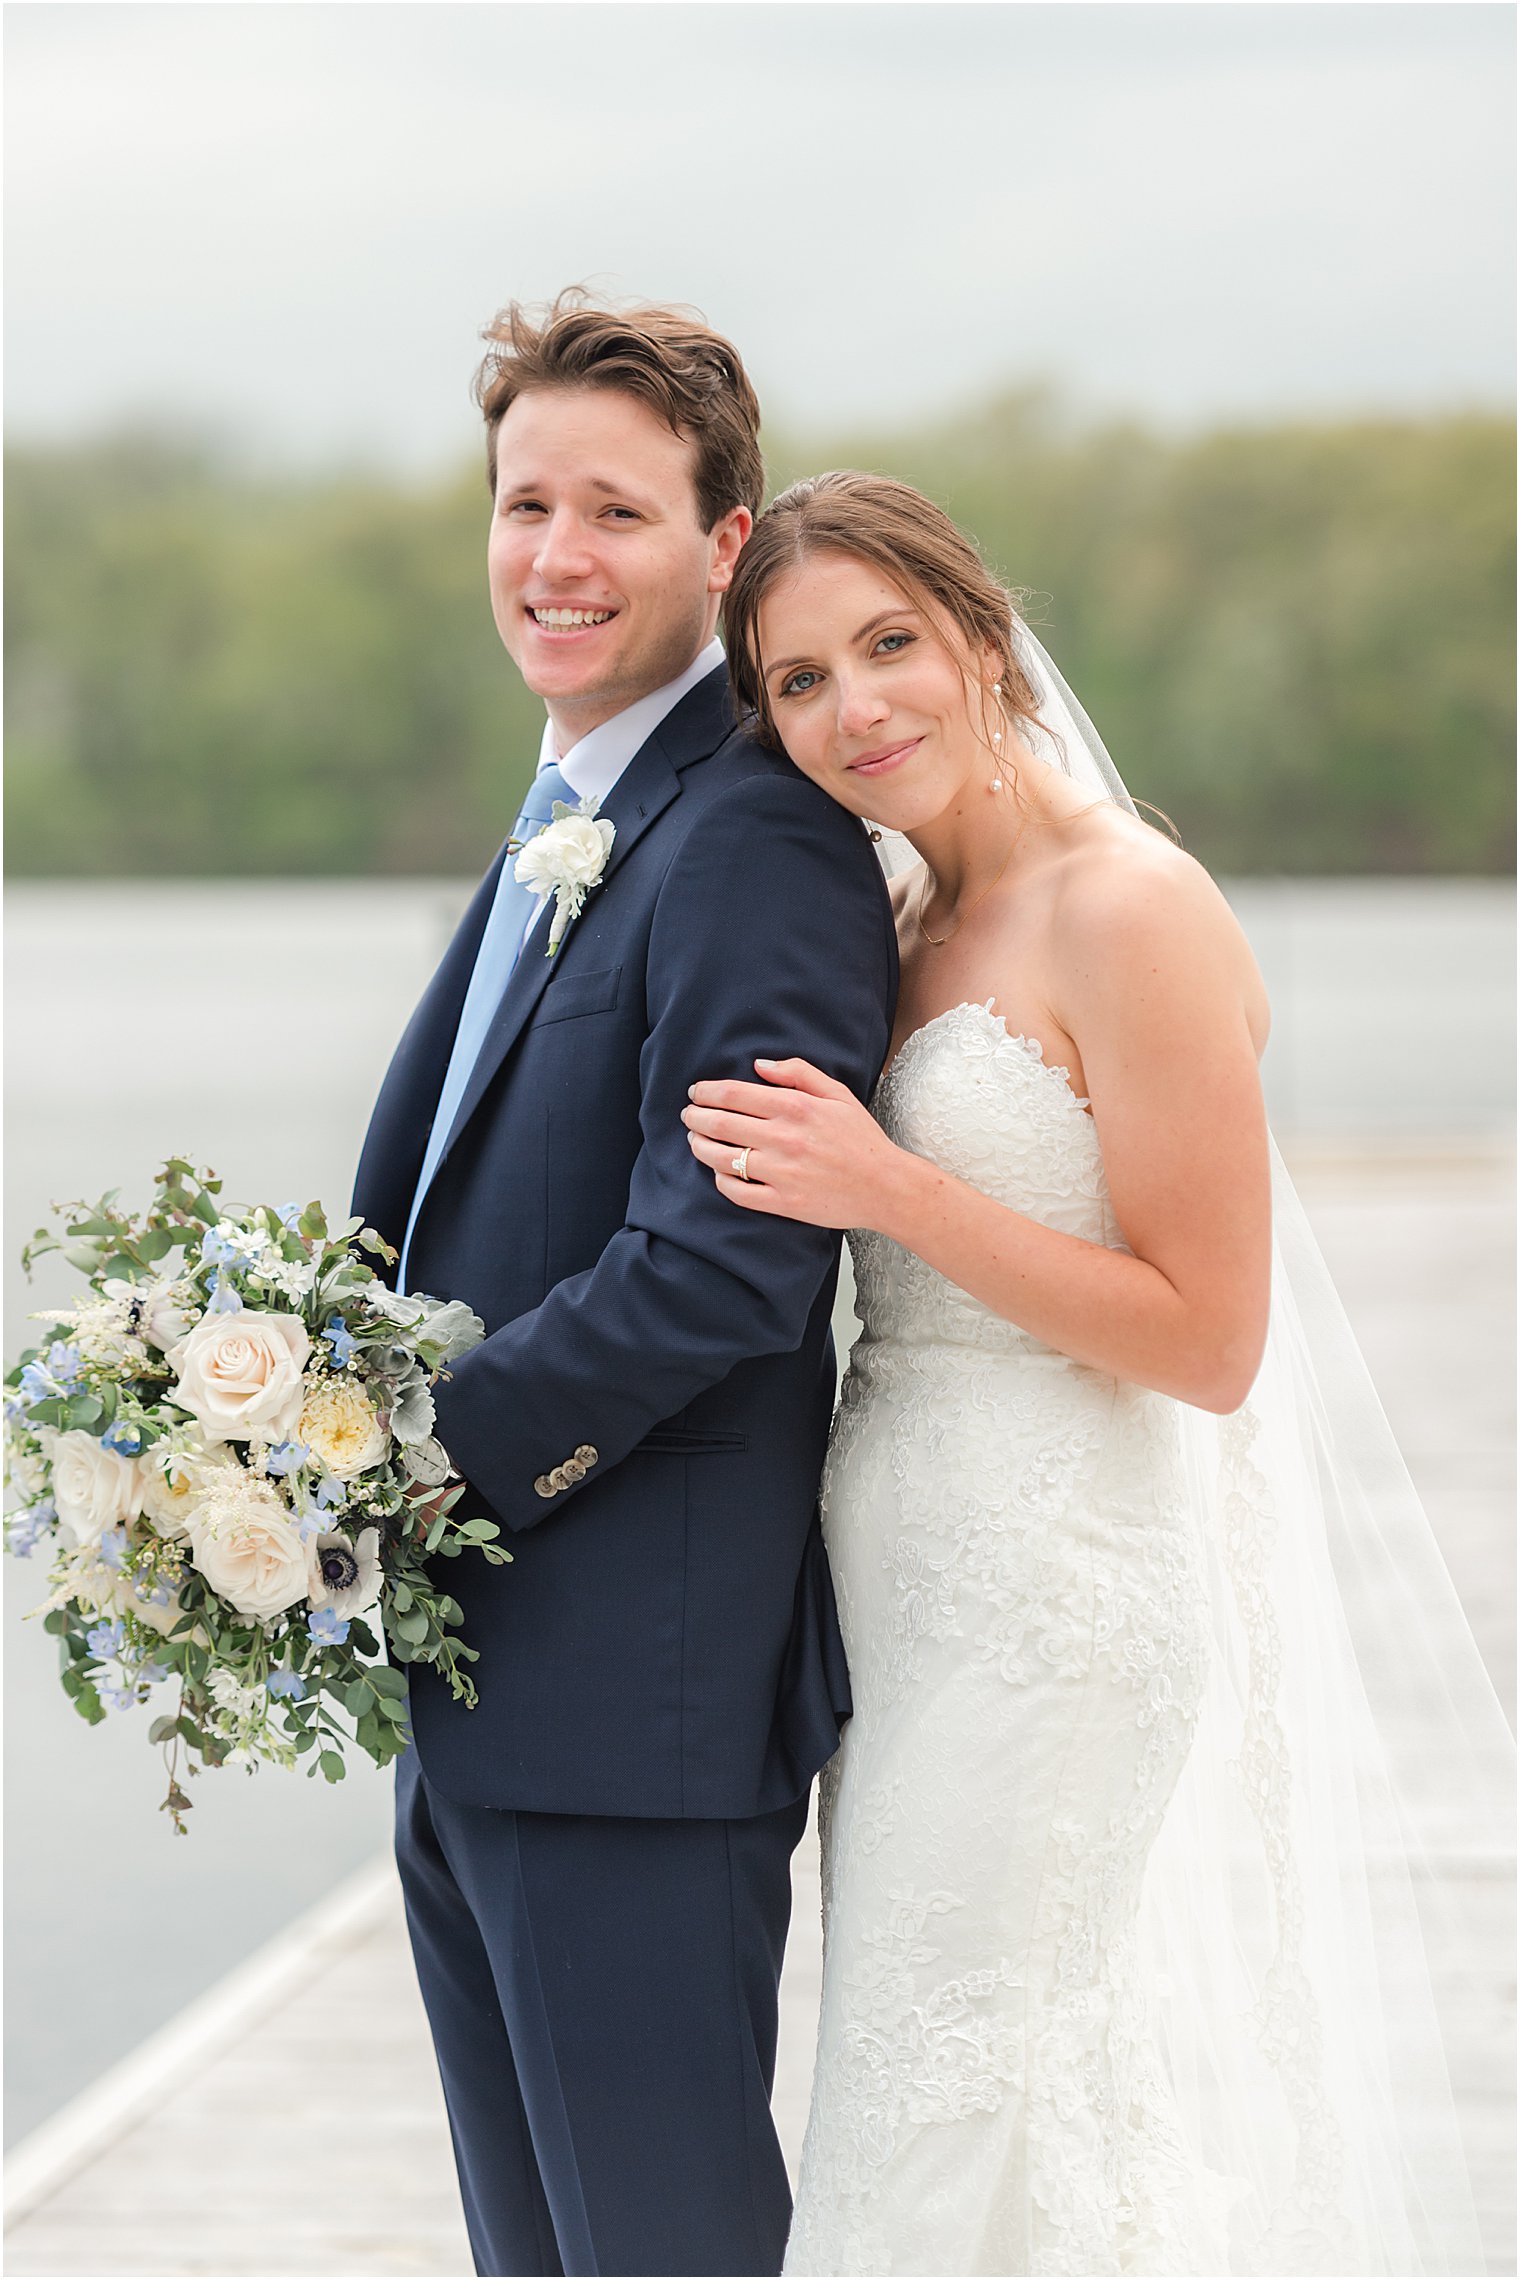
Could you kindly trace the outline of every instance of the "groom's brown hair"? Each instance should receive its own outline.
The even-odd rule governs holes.
[[[582,287],[571,287],[543,309],[514,301],[501,310],[481,335],[491,345],[475,377],[474,393],[487,422],[487,474],[495,496],[497,428],[515,397],[535,388],[586,387],[617,389],[642,401],[695,448],[694,483],[701,526],[708,530],[737,505],[758,516],[764,496],[764,468],[758,440],[759,402],[736,349],[691,309],[642,303],[619,309],[598,305]]]

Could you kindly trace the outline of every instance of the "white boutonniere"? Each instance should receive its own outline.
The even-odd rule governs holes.
[[[589,892],[601,881],[615,837],[615,825],[596,814],[596,798],[588,794],[576,806],[554,801],[551,822],[522,848],[514,867],[514,878],[542,898],[553,892],[557,905],[550,931],[546,956],[554,956],[571,921],[579,916]]]

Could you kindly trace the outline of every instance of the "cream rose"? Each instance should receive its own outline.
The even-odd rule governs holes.
[[[97,1542],[105,1529],[129,1522],[141,1510],[143,1487],[138,1460],[126,1459],[90,1434],[78,1429],[53,1435],[50,1450],[53,1493],[59,1516],[78,1545]]]
[[[295,1316],[244,1310],[204,1316],[172,1355],[179,1379],[173,1399],[194,1414],[210,1438],[225,1440],[259,1439],[274,1443],[291,1436],[299,1419],[303,1395],[302,1374],[311,1344],[303,1324]]]
[[[306,1597],[308,1586],[307,1551],[277,1491],[267,1482],[236,1467],[207,1476],[191,1523],[190,1558],[214,1589],[241,1615],[268,1620]]]
[[[390,1436],[366,1395],[358,1386],[340,1379],[329,1379],[307,1391],[295,1437],[316,1455],[329,1472],[346,1481],[379,1462],[387,1453]]]

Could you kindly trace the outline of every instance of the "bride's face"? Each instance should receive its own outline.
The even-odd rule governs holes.
[[[757,616],[761,666],[771,713],[788,755],[799,769],[850,811],[899,831],[912,831],[944,813],[970,785],[987,777],[989,756],[974,728],[967,707],[980,680],[990,685],[996,669],[989,659],[980,671],[958,658],[945,631],[873,567],[843,554],[812,556],[769,591]]]

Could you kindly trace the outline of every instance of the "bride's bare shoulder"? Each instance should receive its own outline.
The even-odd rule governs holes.
[[[1120,809],[1092,815],[1083,830],[1073,833],[1056,869],[1054,917],[1069,956],[1080,966],[1102,974],[1212,972],[1220,982],[1237,987],[1259,1050],[1265,1043],[1270,1017],[1266,991],[1248,941],[1224,894],[1204,866],[1166,835]]]

